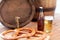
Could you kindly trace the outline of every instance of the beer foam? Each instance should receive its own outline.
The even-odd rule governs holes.
[[[53,20],[54,19],[53,16],[46,16],[45,15],[44,20]]]

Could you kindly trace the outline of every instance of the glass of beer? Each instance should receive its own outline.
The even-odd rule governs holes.
[[[51,32],[52,28],[53,16],[45,16],[44,19],[44,32],[49,33]]]

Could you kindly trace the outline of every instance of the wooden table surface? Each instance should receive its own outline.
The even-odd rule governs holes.
[[[60,17],[59,19],[60,15],[59,14],[55,14],[55,15],[52,28],[52,33],[51,40],[60,40]],[[29,24],[24,27],[31,27],[36,29],[37,25],[37,23],[35,22],[30,22]],[[8,30],[8,28],[4,27],[1,23],[0,25],[0,33],[4,31],[4,30]],[[0,36],[0,40],[4,40],[1,38]]]

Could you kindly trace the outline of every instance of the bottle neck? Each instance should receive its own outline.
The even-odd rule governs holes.
[[[39,17],[44,17],[43,10],[43,8],[39,8]]]
[[[43,12],[39,12],[39,17],[42,17],[40,18],[44,17],[44,16]]]

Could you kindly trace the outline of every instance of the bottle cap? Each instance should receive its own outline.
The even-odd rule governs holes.
[[[41,9],[43,9],[43,7],[38,7]]]
[[[39,12],[43,12],[43,7],[39,7]]]

